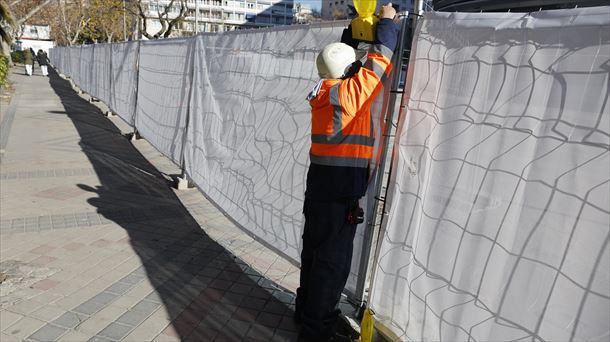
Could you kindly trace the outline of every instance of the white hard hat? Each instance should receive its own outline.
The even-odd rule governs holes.
[[[318,72],[321,78],[334,79],[341,78],[345,73],[347,68],[356,61],[356,55],[354,49],[348,45],[343,43],[331,43],[322,49],[317,58],[316,61]]]

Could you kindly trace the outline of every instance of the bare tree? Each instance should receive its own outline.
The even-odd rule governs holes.
[[[156,6],[156,16],[155,20],[158,20],[162,27],[155,33],[151,34],[147,32],[147,20],[151,17],[147,14],[152,13],[150,5],[150,0],[146,1],[138,0],[137,7],[140,25],[139,29],[142,35],[149,39],[157,39],[162,37],[165,38],[169,37],[178,24],[183,20],[187,12],[186,0],[171,0],[166,6],[160,5]],[[179,6],[179,11],[177,15],[173,16],[170,11],[174,8]]]
[[[60,32],[57,36],[58,44],[61,45],[73,45],[77,43],[84,29],[91,19],[88,15],[86,6],[83,0],[67,1],[69,0],[57,0],[59,11],[59,23],[58,28]]]

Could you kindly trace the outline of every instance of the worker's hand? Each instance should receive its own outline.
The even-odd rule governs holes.
[[[396,11],[392,6],[391,2],[384,5],[381,8],[380,14],[380,18],[394,19],[394,18],[396,15]]]

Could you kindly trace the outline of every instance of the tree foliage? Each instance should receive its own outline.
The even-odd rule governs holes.
[[[8,47],[12,41],[12,33],[14,30],[16,23],[13,14],[8,5],[4,0],[0,0],[0,51],[2,55],[6,56],[9,52]]]
[[[121,0],[90,0],[88,11],[89,20],[85,28],[84,33],[90,40],[95,42],[102,41],[110,42],[118,40],[123,40],[127,35],[127,24],[126,10],[124,8],[124,2]]]

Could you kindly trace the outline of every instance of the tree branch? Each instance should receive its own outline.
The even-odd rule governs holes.
[[[181,1],[181,6],[180,11],[177,17],[171,20],[169,23],[168,29],[165,31],[164,38],[167,38],[171,33],[175,25],[179,23],[183,18],[186,11],[187,10],[185,1]]]
[[[17,20],[17,25],[20,25],[26,21],[39,11],[39,10],[43,8],[53,1],[54,0],[45,0],[45,1],[32,9],[27,13],[24,17]]]
[[[147,27],[146,16],[142,7],[142,6],[141,2],[138,2],[138,14],[140,17],[139,23],[140,28],[139,29],[141,34],[147,38],[150,39],[154,39],[147,31]]]

